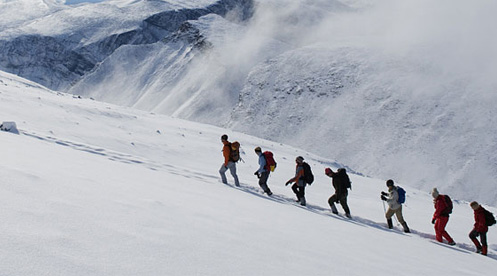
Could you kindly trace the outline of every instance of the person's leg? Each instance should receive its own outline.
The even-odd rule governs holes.
[[[221,168],[219,170],[220,176],[221,174],[221,179],[224,184],[227,184],[227,181],[225,173],[226,172],[228,168],[223,165],[225,164],[222,164]]]
[[[291,188],[292,188],[292,190],[295,194],[297,198],[297,202],[300,202],[301,198],[300,197],[300,191],[299,191],[297,183],[293,184]]]
[[[230,168],[230,172],[234,179],[235,185],[236,187],[240,186],[238,177],[236,173],[236,163],[232,162],[229,162],[228,165],[229,170]]]
[[[342,207],[344,210],[345,214],[349,217],[350,217],[350,210],[347,203],[347,195],[345,194],[340,197],[340,203]]]
[[[395,211],[393,210],[389,207],[386,212],[385,215],[385,216],[387,220],[388,228],[391,229],[393,228],[392,216],[394,215]]]
[[[300,195],[300,202],[302,206],[304,206],[306,205],[305,192],[305,183],[303,181],[299,181],[298,183],[298,187]]]
[[[329,199],[328,202],[332,211],[332,213],[337,214],[338,214],[337,208],[336,208],[334,203],[337,201],[337,194],[332,195]]]
[[[403,226],[405,234],[406,233],[410,233],[410,229],[409,228],[403,217],[402,210],[402,204],[395,212],[397,218],[400,224]]]
[[[482,253],[483,255],[487,255],[488,246],[487,245],[487,237],[486,232],[480,232],[480,238],[482,246]]]
[[[442,237],[446,239],[449,244],[454,244],[454,240],[452,238],[445,229],[447,224],[449,220],[449,217],[441,217],[439,228],[440,233]]]
[[[475,252],[480,253],[482,249],[482,247],[480,243],[477,239],[476,237],[478,237],[479,233],[474,229],[469,233],[469,237],[474,244],[475,244],[477,251]]]
[[[437,218],[439,219],[436,219],[434,227],[436,236],[436,240],[439,242],[443,242],[443,239],[441,227],[441,218]]]
[[[259,179],[259,185],[263,191],[267,193],[268,195],[272,194],[270,190],[267,185],[267,181],[269,176],[269,172],[262,172]]]

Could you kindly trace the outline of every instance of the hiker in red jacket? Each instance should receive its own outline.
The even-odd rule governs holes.
[[[434,224],[435,231],[436,235],[436,240],[443,243],[443,237],[447,240],[449,245],[454,245],[456,244],[449,234],[446,232],[445,228],[449,220],[449,216],[451,209],[449,212],[449,206],[446,200],[446,196],[439,194],[437,188],[433,188],[432,193],[431,193],[434,199],[434,203],[435,211],[432,220],[432,224]]]
[[[471,208],[474,210],[474,214],[475,222],[473,230],[469,234],[470,239],[472,240],[476,247],[476,252],[487,256],[487,238],[486,234],[488,231],[488,226],[487,226],[484,212],[484,208],[475,201],[470,203]],[[476,237],[480,236],[481,244],[476,238]]]

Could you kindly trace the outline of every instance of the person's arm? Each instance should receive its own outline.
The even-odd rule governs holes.
[[[258,173],[263,173],[265,169],[264,169],[266,165],[266,160],[263,154],[261,153],[259,157],[259,164],[260,166],[258,170]]]
[[[223,148],[223,155],[225,159],[224,164],[225,168],[226,166],[227,168],[228,164],[230,157],[230,149],[228,144],[225,144]]]
[[[296,177],[294,177],[287,181],[285,185],[287,185],[293,182],[297,182],[300,178],[301,177],[303,176],[304,172],[303,168],[302,168],[298,170],[295,176]]]

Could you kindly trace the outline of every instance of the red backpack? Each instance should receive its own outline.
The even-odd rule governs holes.
[[[277,165],[277,164],[273,157],[273,153],[269,151],[264,151],[263,154],[265,158],[266,162],[266,164],[264,168],[268,171],[273,172],[275,169]]]

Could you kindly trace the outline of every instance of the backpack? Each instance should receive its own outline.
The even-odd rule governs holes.
[[[496,224],[496,220],[493,214],[489,211],[485,209],[484,208],[485,221],[487,226],[491,226],[495,224]]]
[[[269,151],[265,151],[264,153],[263,151],[264,158],[265,156],[266,164],[264,168],[268,171],[273,172],[274,172],[275,168],[276,168],[277,164],[273,157],[273,153]]]
[[[303,162],[304,178],[304,182],[310,185],[311,184],[313,183],[314,179],[310,165],[305,162]]]
[[[444,211],[443,210],[442,214],[448,215],[452,213],[453,208],[453,204],[451,199],[448,195],[444,195],[445,203],[446,203],[446,207]]]
[[[240,143],[236,141],[229,143],[230,155],[230,161],[237,162],[240,160],[240,152],[239,154]]]
[[[346,169],[344,168],[339,168],[337,172],[339,173],[340,181],[343,188],[347,189],[351,189],[351,182],[349,177],[346,172]]]
[[[406,197],[406,192],[402,187],[398,186],[397,185],[398,199],[398,203],[401,204],[405,203]]]

